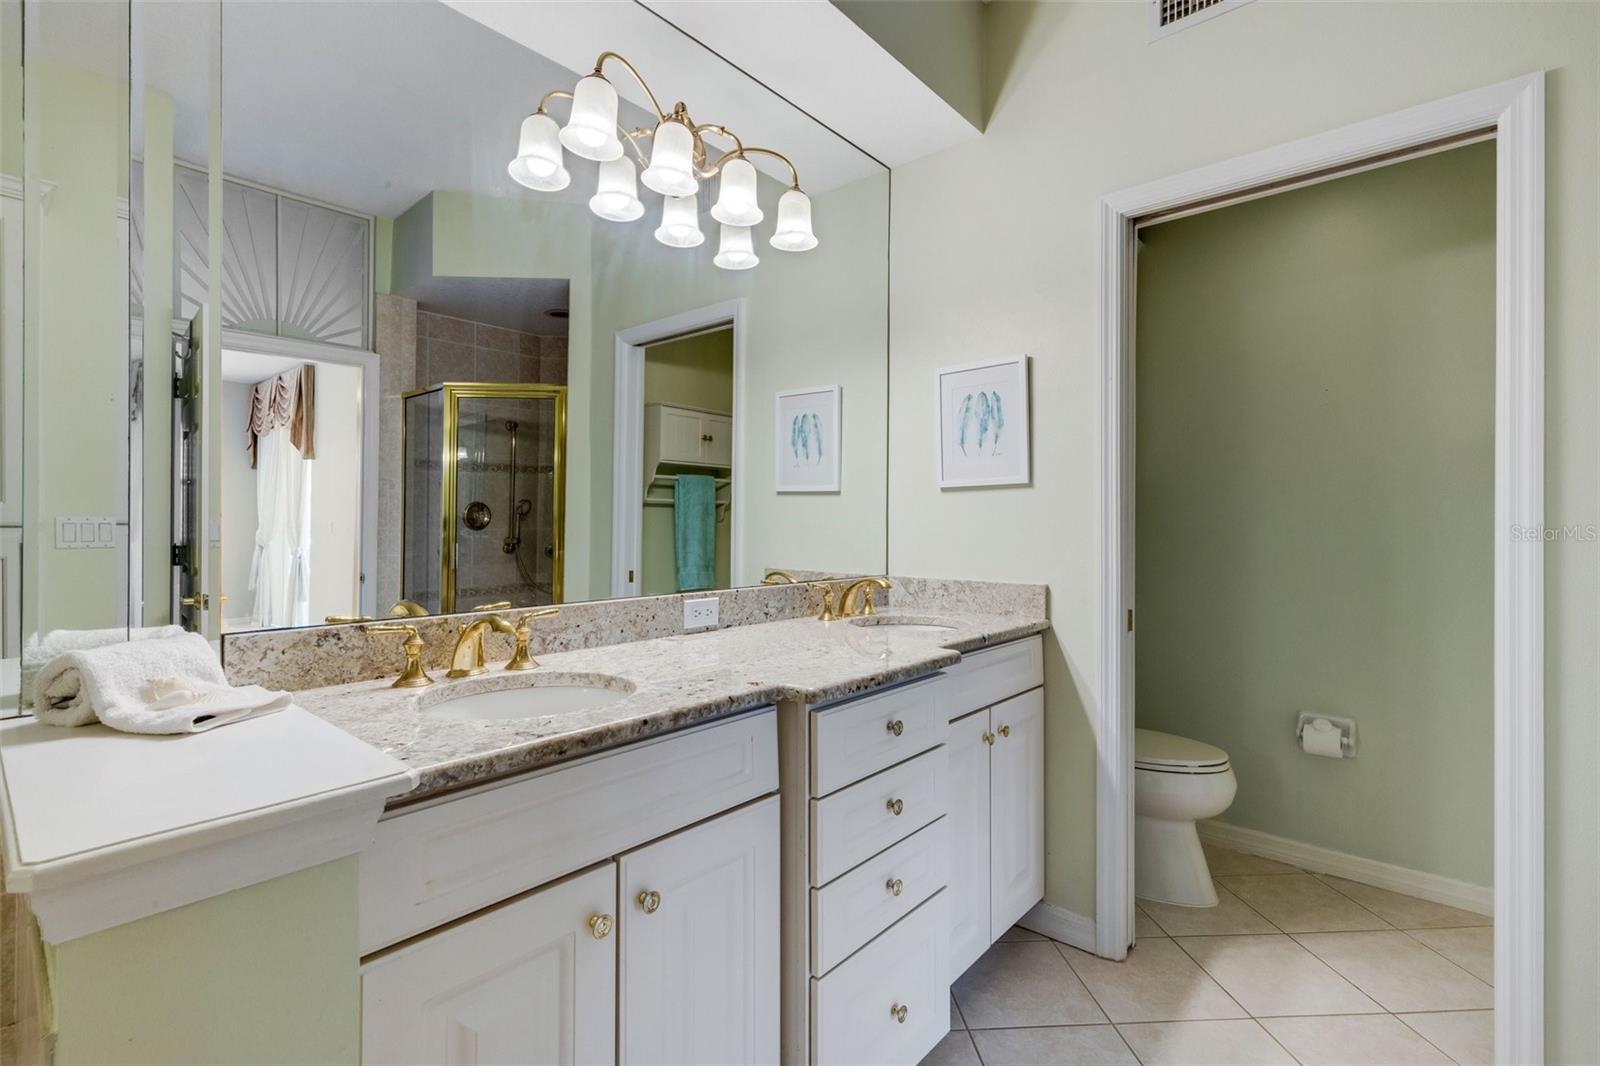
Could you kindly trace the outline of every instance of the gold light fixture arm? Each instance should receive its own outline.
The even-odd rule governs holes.
[[[800,186],[797,169],[790,159],[778,151],[762,147],[741,145],[718,157],[705,172],[704,177],[710,177],[719,172],[723,164],[731,158],[753,154],[765,155],[781,161],[791,172],[791,188],[798,190]]]
[[[613,51],[605,51],[600,54],[596,61],[593,73],[603,77],[603,66],[608,59],[614,59],[621,63],[645,92],[650,101],[652,107],[660,120],[664,120],[669,117],[667,112],[663,111],[657,99],[648,85],[636,68],[624,57]]]

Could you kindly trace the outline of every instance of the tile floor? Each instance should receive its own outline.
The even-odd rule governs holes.
[[[1134,1064],[1472,1064],[1492,1062],[1492,927],[1486,917],[1244,854],[1207,847],[1221,904],[1201,911],[1140,900],[1136,946],[1124,963],[1111,963],[1016,927],[1000,939],[952,988],[951,1031],[922,1066],[1016,1066],[1077,1063]]]

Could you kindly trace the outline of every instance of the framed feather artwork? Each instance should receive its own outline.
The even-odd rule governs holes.
[[[778,493],[819,493],[840,491],[840,462],[841,386],[830,386],[777,392],[775,408],[775,487]]]
[[[1030,481],[1029,383],[1027,355],[978,362],[940,369],[935,374],[937,446],[937,477],[940,488],[953,488],[1024,484]]]

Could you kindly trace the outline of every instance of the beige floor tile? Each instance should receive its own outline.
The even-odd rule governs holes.
[[[1297,873],[1304,872],[1294,866],[1215,845],[1202,843],[1203,850],[1213,877],[1229,875],[1264,875]]]
[[[999,936],[999,942],[1016,942],[1039,941],[1049,939],[1040,934],[1015,925]]]
[[[1138,1060],[1114,1028],[1108,1025],[980,1030],[973,1033],[982,1061],[990,1066],[1054,1066],[1065,1063],[1086,1066],[1138,1066]]]
[[[1489,1009],[1493,1004],[1493,988],[1404,933],[1393,931],[1300,934],[1296,939],[1390,1012]]]
[[[1220,877],[1219,882],[1284,932],[1319,932],[1385,929],[1390,927],[1380,918],[1308,874],[1289,875],[1257,875]]]
[[[1405,929],[1457,927],[1492,926],[1492,918],[1482,915],[1328,875],[1317,875],[1320,879],[1340,893],[1351,898],[1398,928]]]
[[[1475,928],[1425,929],[1410,931],[1411,935],[1485,982],[1493,986],[1493,929],[1480,927]]]
[[[1373,1066],[1451,1066],[1451,1059],[1392,1015],[1380,1014],[1361,1016],[1298,1017],[1263,1019],[1261,1023],[1303,1066],[1357,1066],[1364,1063]]]
[[[966,1025],[971,1029],[1099,1023],[1107,1019],[1052,941],[995,944],[957,981],[952,990]]]
[[[1177,941],[1248,1013],[1257,1017],[1279,1015],[1320,1015],[1381,1013],[1383,1009],[1305,948],[1284,934],[1182,938]]]
[[[1166,1021],[1192,1019],[1222,1019],[1246,1017],[1245,1012],[1175,943],[1167,938],[1141,941],[1123,962],[1110,962],[1062,944],[1061,950],[1112,1022]]]
[[[1406,1014],[1399,1015],[1400,1020],[1416,1031],[1462,1066],[1489,1066],[1494,1060],[1493,1010]]]
[[[953,1030],[960,1030],[966,1028],[965,1024],[953,995],[950,996],[950,1028]]]
[[[921,1061],[920,1066],[982,1066],[981,1061],[974,1047],[971,1035],[963,1030],[956,1030],[947,1034]]]
[[[1218,882],[1217,887],[1218,905],[1210,908],[1187,907],[1142,900],[1138,904],[1159,926],[1169,936],[1228,935],[1258,933],[1273,933],[1279,930],[1225,887]]]
[[[1144,905],[1140,904],[1136,909],[1135,916],[1135,935],[1138,940],[1164,937],[1168,934],[1142,909]]]
[[[1293,1064],[1293,1058],[1254,1020],[1236,1021],[1187,1021],[1122,1025],[1117,1028],[1144,1066],[1241,1066]]]

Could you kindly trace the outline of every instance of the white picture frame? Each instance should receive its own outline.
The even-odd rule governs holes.
[[[840,491],[842,386],[833,385],[780,391],[775,396],[774,433],[775,490],[779,493],[824,493]]]
[[[1023,355],[971,362],[934,371],[936,475],[940,489],[1027,484],[1031,478],[1031,441],[1029,423],[1029,356]]]

